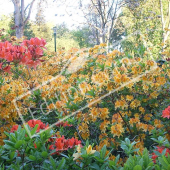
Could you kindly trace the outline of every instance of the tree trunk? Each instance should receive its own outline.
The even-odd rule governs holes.
[[[16,36],[18,39],[24,36],[24,30],[23,26],[20,26],[16,28]]]
[[[24,4],[24,0],[12,0],[12,1],[14,5],[14,18],[15,22],[16,36],[18,38],[22,38],[20,37],[24,36],[24,27],[28,20],[29,20],[33,4],[34,4],[35,0],[32,0],[30,4],[26,7],[26,10]],[[27,17],[26,18],[25,14],[27,8],[29,9]]]
[[[23,26],[21,22],[20,7],[21,9],[20,4],[20,0],[16,0],[14,4],[14,16],[15,24],[16,32],[16,36],[17,38],[21,38],[23,35]]]

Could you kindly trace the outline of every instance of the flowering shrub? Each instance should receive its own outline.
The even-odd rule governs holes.
[[[25,40],[21,43],[17,45],[13,45],[13,44],[7,41],[3,42],[0,42],[0,68],[2,75],[1,73],[0,82],[1,80],[0,89],[1,98],[0,101],[0,121],[2,126],[0,126],[0,143],[2,143],[2,139],[6,136],[3,133],[3,131],[8,129],[11,125],[15,124],[13,119],[18,119],[16,108],[12,102],[13,99],[19,95],[25,92],[29,85],[25,77],[22,73],[22,69],[28,70],[27,71],[28,77],[30,77],[29,72],[29,68],[28,67],[34,67],[35,68],[43,61],[41,58],[43,55],[43,49],[45,49],[45,44],[46,44],[45,40],[36,38],[32,38],[31,40]],[[9,73],[13,72],[14,74],[13,75],[9,75],[3,74],[5,72]],[[21,78],[20,80],[18,76],[18,74]],[[25,66],[23,65],[29,66],[27,67],[23,67]],[[18,69],[21,68],[21,70]]]
[[[61,157],[65,157],[61,162],[68,164],[65,169],[85,169],[89,166],[92,169],[99,167],[111,169],[118,168],[130,169],[131,161],[136,169],[140,166],[144,169],[153,167],[152,155],[147,151],[151,146],[152,138],[156,139],[160,136],[165,136],[167,141],[170,141],[169,110],[168,103],[170,95],[169,90],[170,70],[169,61],[165,62],[162,66],[158,66],[155,61],[145,59],[128,55],[115,50],[107,54],[105,44],[98,45],[89,50],[85,49],[80,50],[76,49],[72,49],[67,53],[63,51],[59,51],[57,57],[46,56],[42,58],[42,51],[45,44],[42,40],[33,39],[24,41],[20,47],[16,51],[16,56],[22,59],[17,63],[24,64],[16,68],[22,70],[20,76],[8,75],[3,74],[0,92],[2,98],[0,101],[0,108],[1,112],[0,116],[2,124],[1,131],[1,142],[10,134],[2,132],[7,130],[16,135],[20,128],[15,122],[18,117],[16,108],[11,101],[22,94],[27,94],[15,102],[23,117],[33,135],[40,131],[46,129],[43,133],[38,134],[37,138],[30,139],[30,145],[32,150],[22,153],[21,149],[14,153],[27,159],[31,160],[33,165],[42,164],[43,159],[36,155],[46,152],[45,155],[49,155],[52,162],[52,157],[59,161]],[[12,62],[15,61],[16,57],[3,59],[2,70]],[[55,133],[51,133],[48,130],[51,124],[56,123],[60,121],[54,128]],[[143,158],[142,152],[148,161],[147,165],[139,165]],[[37,87],[39,88],[28,94],[26,92]],[[61,122],[61,120],[67,116],[68,122]],[[24,131],[24,136],[22,140],[29,140]],[[160,142],[158,147],[170,147],[164,146]],[[23,48],[23,57],[20,57],[22,53],[20,53]],[[27,69],[33,66],[37,69]],[[160,157],[165,155],[158,155],[158,163]],[[127,140],[122,144],[126,137],[130,139]],[[25,142],[23,147],[27,150]],[[77,147],[77,151],[73,152],[75,147]],[[11,146],[15,146],[15,140]],[[165,159],[169,159],[168,153]],[[13,68],[8,67],[10,72]],[[5,140],[4,143],[11,143]],[[41,120],[35,120],[41,117]],[[5,48],[8,53],[8,48]],[[42,64],[38,66],[41,61]],[[116,155],[121,152],[119,156]],[[47,125],[42,122],[48,123]],[[37,149],[39,153],[36,153]]]

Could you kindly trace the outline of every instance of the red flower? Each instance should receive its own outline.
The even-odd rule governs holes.
[[[18,150],[16,150],[18,158],[19,156],[20,158],[20,154]]]
[[[53,150],[54,149],[54,145],[50,145],[49,148],[51,150]]]
[[[35,142],[34,144],[35,150],[37,147],[36,143]]]
[[[14,133],[12,132],[17,131],[19,125],[13,125],[13,127],[11,129],[10,133]]]
[[[74,148],[73,147],[75,143],[75,139],[73,137],[70,139],[68,139],[68,143],[70,148]]]
[[[41,130],[39,129],[44,129],[48,128],[48,124],[47,126],[42,122],[40,121],[42,120],[37,120],[34,119],[30,120],[27,122],[30,127],[32,128],[36,127],[34,126],[38,124],[38,128],[37,128],[36,132],[39,132]]]
[[[8,73],[12,73],[10,71],[11,67],[9,66],[5,66],[7,67],[3,68],[3,72],[4,71]]]
[[[168,118],[169,120],[170,116],[170,106],[168,106],[164,111],[163,109],[162,116],[164,118]]]
[[[54,148],[56,151],[56,152],[52,154],[58,154],[63,151],[65,150],[69,150],[67,149],[75,147],[75,145],[81,144],[81,141],[76,140],[78,139],[73,138],[69,139],[65,139],[65,137],[63,136],[59,138],[57,138],[55,139],[55,143],[54,145],[50,145],[49,149],[53,150]]]
[[[56,141],[55,145],[56,147],[56,151],[63,150],[64,148],[63,149],[64,145],[64,144],[61,140],[57,140],[59,141]]]
[[[75,145],[81,144],[81,141],[77,139],[75,139]]]
[[[6,57],[6,60],[10,62],[13,61],[13,55],[9,52]]]
[[[154,151],[157,151],[162,154],[162,153],[165,148],[166,147],[161,147],[157,146],[157,149]],[[152,153],[152,158],[154,163],[156,163],[156,159],[158,156],[154,153]],[[170,155],[170,149],[166,148],[166,151],[165,156],[168,156],[168,152]]]
[[[0,69],[2,69],[2,67],[3,63],[0,63]]]
[[[152,153],[152,158],[154,163],[156,163],[156,159],[158,156],[154,153]]]
[[[32,67],[36,68],[40,63],[44,61],[44,60],[39,59],[43,56],[43,49],[44,49],[46,44],[45,40],[36,38],[31,38],[31,40],[27,40],[23,41],[24,42],[19,45],[16,45],[14,46],[10,43],[8,41],[2,42],[0,42],[0,59],[3,59],[2,63],[3,63],[6,67],[2,70],[10,73],[10,62],[14,62],[16,64],[24,64],[30,67]],[[0,65],[0,69],[2,69],[2,64]],[[7,64],[9,65],[6,66],[6,63]],[[8,63],[5,62],[7,61]]]

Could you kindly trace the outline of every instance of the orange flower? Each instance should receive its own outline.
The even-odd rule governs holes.
[[[169,120],[170,116],[170,106],[168,106],[164,111],[163,109],[162,116],[164,118],[168,118]]]
[[[112,126],[111,127],[111,134],[112,132],[113,136],[117,136],[120,137],[124,131],[124,129],[122,125],[123,124],[117,124]]]

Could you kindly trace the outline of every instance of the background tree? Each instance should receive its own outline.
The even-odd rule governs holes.
[[[12,1],[14,5],[14,19],[15,23],[16,35],[17,38],[21,38],[24,34],[24,28],[30,17],[32,8],[35,1],[36,0],[32,0],[25,8],[25,1],[23,0],[12,0]],[[27,13],[28,10],[28,15]]]
[[[96,29],[96,35],[100,36],[99,37],[99,42],[102,43],[111,43],[111,35],[112,35],[118,18],[120,13],[120,11],[122,4],[123,1],[121,0],[105,0],[107,1],[101,0],[90,0],[90,2],[88,10],[88,13],[89,14],[85,13],[86,20],[87,18],[87,23],[92,27]]]
[[[77,29],[73,31],[72,30],[73,38],[73,39],[77,41],[79,45],[80,48],[87,47],[91,47],[95,45],[96,44],[96,40],[94,35],[92,31],[93,30],[91,30],[86,26],[83,27],[78,29]]]
[[[23,35],[28,39],[33,38],[31,37],[35,37],[35,35],[33,31],[33,27],[32,29],[33,26],[31,21],[28,21],[25,25],[23,32]],[[9,24],[9,31],[8,31],[10,35],[11,36],[15,36],[16,35],[16,31],[15,26],[14,17],[12,16],[10,21]]]
[[[159,0],[160,10],[161,18],[162,30],[162,34],[163,44],[164,44],[162,48],[162,51],[164,51],[165,46],[166,48],[166,43],[168,39],[170,32],[170,0],[167,1],[163,0]]]
[[[150,49],[150,53],[151,52],[153,57],[156,58],[161,57],[161,47],[163,44],[163,32],[166,31],[162,29],[160,6],[159,1],[155,0],[150,0],[146,1],[142,0],[135,1],[130,0],[131,3],[127,3],[125,7],[122,9],[123,13],[123,15],[121,18],[121,20],[125,27],[126,32],[126,36],[131,35],[122,45],[125,51],[131,49],[135,49],[139,48],[143,46],[146,48]],[[168,14],[165,11],[167,11],[167,1],[164,1],[164,9],[164,14]]]

